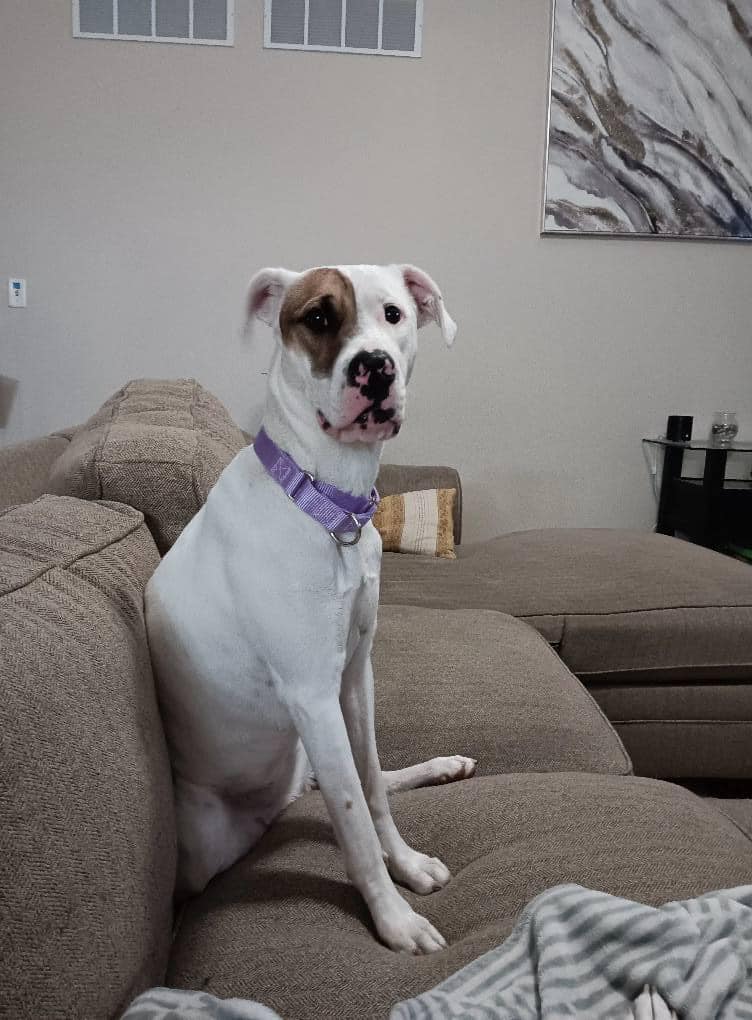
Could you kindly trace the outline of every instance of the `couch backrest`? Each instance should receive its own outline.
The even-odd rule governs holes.
[[[243,446],[252,442],[252,436],[237,427],[219,400],[192,379],[133,379],[109,399],[83,426],[0,450],[0,509],[27,501],[47,492],[87,499],[113,499],[141,510],[161,552],[165,553],[205,499],[222,470]],[[382,496],[433,488],[455,489],[454,542],[460,544],[462,528],[462,487],[459,473],[452,467],[382,464],[376,484]]]
[[[135,379],[125,385],[74,433],[67,449],[52,467],[48,491],[85,499],[109,499],[124,503],[141,510],[161,552],[165,553],[206,499],[223,469],[246,444],[244,436],[220,401],[192,379]]]
[[[70,441],[62,435],[50,435],[0,448],[0,510],[14,505],[31,501],[48,491],[48,480],[51,468],[55,462],[65,451]]]
[[[157,706],[143,618],[143,588],[158,561],[158,551],[138,511],[122,505],[48,496],[0,514],[0,961],[0,1013],[3,1017],[116,1018],[139,990],[163,982],[169,949],[175,862],[175,831],[170,768]]]

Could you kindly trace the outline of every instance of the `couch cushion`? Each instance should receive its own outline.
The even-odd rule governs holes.
[[[710,797],[706,800],[718,811],[734,821],[747,836],[752,840],[752,798],[714,798]]]
[[[631,772],[630,762],[616,733],[589,694],[537,632],[525,622],[491,611],[421,609],[408,606],[381,606],[373,656],[375,674],[377,741],[383,769],[397,769],[437,755],[460,753],[477,758],[479,775],[509,772],[573,770],[625,774]]]
[[[60,436],[53,435],[11,445],[0,449],[0,509],[33,500],[47,491],[49,474],[52,466],[68,446],[68,440]]]
[[[686,681],[696,677],[735,680],[752,677],[752,572],[747,565],[685,541],[657,534],[605,529],[547,529],[506,535],[460,548],[456,563],[384,556],[382,575],[382,602],[451,608],[492,608],[530,621],[558,650],[571,669],[585,681]]]
[[[106,1018],[116,1016],[137,992],[162,980],[170,942],[175,840],[170,770],[156,703],[142,611],[143,589],[159,558],[141,514],[130,507],[46,496],[0,515],[0,842],[0,1014],[10,1017]]]
[[[406,892],[406,897],[440,929],[451,945],[446,951],[422,958],[392,953],[377,942],[363,903],[348,881],[320,795],[310,793],[291,806],[250,855],[219,877],[186,909],[171,959],[168,984],[205,990],[215,995],[252,997],[276,1009],[287,1020],[385,1020],[392,1004],[426,990],[505,938],[510,932],[522,906],[550,885],[573,882],[653,905],[747,882],[752,871],[752,844],[735,824],[686,791],[649,779],[563,774],[488,777],[392,797],[395,820],[408,842],[442,856],[455,877],[444,890],[424,898]]]
[[[638,774],[657,777],[686,778],[729,778],[752,777],[752,682],[717,681],[710,677],[704,683],[699,680],[682,684],[641,682],[605,684],[588,682],[588,689],[614,725],[631,754]]]
[[[638,774],[671,777],[704,776],[752,776],[752,572],[749,565],[678,539],[655,534],[605,529],[550,529],[511,534],[458,549],[458,561],[451,563],[385,553],[382,565],[382,602],[423,606],[493,608],[527,620],[554,645],[563,659],[599,701],[623,739]],[[728,717],[732,702],[741,713]]]
[[[69,447],[54,465],[50,480],[50,492],[88,499],[110,499],[131,505],[141,510],[162,554],[167,550],[200,507],[225,466],[247,442],[221,403],[193,379],[163,380],[142,379],[130,382],[115,394],[73,436]]]

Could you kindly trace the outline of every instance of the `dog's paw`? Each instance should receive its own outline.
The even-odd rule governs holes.
[[[445,949],[447,944],[444,938],[426,918],[415,912],[405,900],[395,891],[394,896],[389,898],[388,903],[378,909],[372,909],[372,916],[380,937],[387,946],[394,951],[416,955],[423,955]]]
[[[445,784],[469,778],[475,774],[477,763],[475,759],[459,755],[445,756],[431,759],[430,764],[434,773],[434,783],[439,784]]]
[[[413,849],[405,845],[395,852],[388,854],[386,859],[389,872],[395,881],[421,895],[427,895],[444,887],[449,881],[451,877],[449,870],[438,858],[429,856]]]

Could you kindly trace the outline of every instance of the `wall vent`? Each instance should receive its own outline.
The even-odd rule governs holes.
[[[234,42],[234,0],[72,0],[73,37],[138,41],[231,46]]]
[[[422,52],[423,0],[265,0],[264,45],[268,48],[298,49],[394,56],[420,57]]]

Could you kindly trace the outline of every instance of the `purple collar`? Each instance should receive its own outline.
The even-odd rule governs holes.
[[[259,459],[270,475],[298,507],[325,527],[331,536],[338,544],[347,546],[354,545],[360,540],[362,527],[373,517],[380,498],[376,488],[372,489],[370,497],[357,497],[330,484],[316,480],[309,472],[303,471],[287,453],[280,449],[262,428],[255,437],[253,447]],[[354,534],[354,539],[344,540],[340,533]]]

